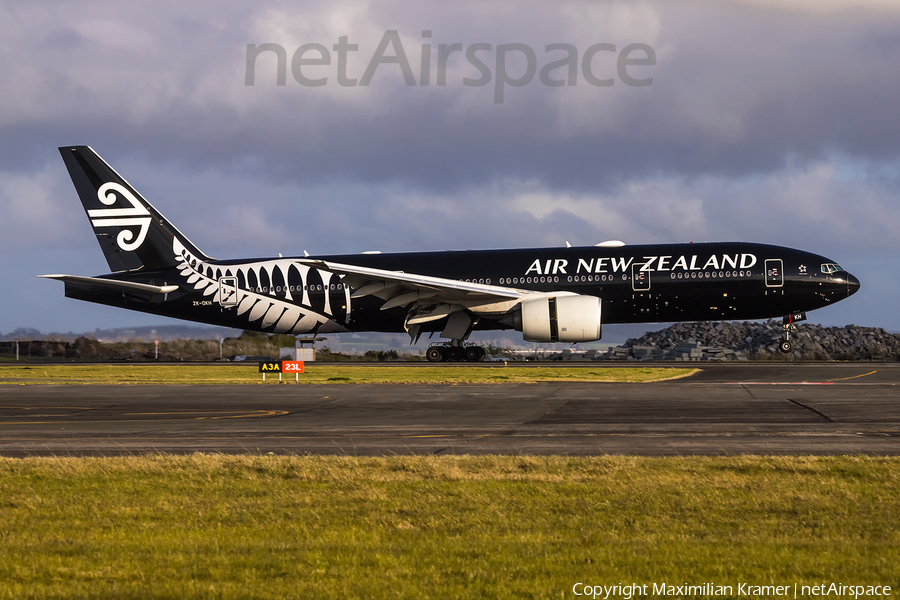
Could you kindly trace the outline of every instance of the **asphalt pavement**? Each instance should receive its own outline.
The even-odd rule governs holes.
[[[724,363],[703,365],[700,373],[688,378],[655,383],[559,383],[467,385],[310,385],[288,382],[278,385],[0,385],[0,455],[104,455],[189,452],[382,455],[402,454],[721,455],[744,454],[900,454],[900,365],[889,363]],[[620,365],[625,369],[647,365]]]

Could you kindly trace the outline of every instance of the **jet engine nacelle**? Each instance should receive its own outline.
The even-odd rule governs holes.
[[[523,332],[524,340],[534,342],[589,342],[601,339],[601,299],[593,296],[572,295],[570,296],[546,297],[523,301],[521,307],[521,328],[515,328]]]

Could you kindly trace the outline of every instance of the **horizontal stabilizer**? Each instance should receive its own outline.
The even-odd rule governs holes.
[[[174,285],[168,285],[160,286],[127,281],[104,279],[106,278],[67,275],[63,274],[50,274],[48,275],[38,275],[39,278],[48,278],[85,286],[112,289],[117,289],[123,291],[140,292],[156,294],[167,294],[178,290],[180,286]]]

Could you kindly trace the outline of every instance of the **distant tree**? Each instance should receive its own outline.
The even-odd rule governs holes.
[[[508,347],[496,346],[492,344],[488,344],[487,346],[484,346],[485,351],[488,356],[502,357],[504,356],[508,357],[512,357],[516,356],[516,352],[514,348]]]
[[[330,362],[343,362],[359,360],[361,359],[359,357],[332,350],[328,346],[316,349],[316,357],[317,361]]]
[[[88,338],[82,336],[76,339],[72,346],[72,350],[75,358],[84,359],[96,359],[101,358],[101,354],[103,350],[103,344],[97,340]]]
[[[244,329],[239,339],[244,340],[252,340],[250,339],[261,340],[267,338],[267,334],[260,332],[249,330],[245,330]]]
[[[385,361],[392,361],[398,359],[398,353],[396,350],[380,351],[370,350],[366,351],[364,355],[366,359],[370,360]]]

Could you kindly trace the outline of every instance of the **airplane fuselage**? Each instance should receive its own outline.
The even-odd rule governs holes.
[[[624,246],[612,248],[590,247],[347,255],[243,260],[214,260],[197,265],[184,275],[176,268],[127,274],[128,280],[158,285],[191,283],[159,303],[113,291],[87,290],[80,286],[67,287],[67,296],[173,317],[229,327],[298,334],[331,331],[404,332],[405,307],[380,310],[385,300],[375,296],[351,298],[356,290],[331,273],[306,266],[311,259],[540,292],[568,292],[602,298],[604,323],[631,323],[697,320],[734,320],[768,318],[817,309],[849,296],[858,285],[847,271],[828,272],[833,261],[819,255],[783,247],[749,243],[694,243]],[[236,277],[235,299],[224,299],[216,286],[223,277]],[[511,328],[500,319],[487,317],[474,324],[475,331]],[[289,305],[300,307],[328,318],[303,324],[300,313],[288,313]],[[440,331],[444,323],[439,320],[423,325],[423,331]],[[498,311],[485,311],[496,318]]]
[[[482,360],[484,349],[463,345],[472,331],[506,329],[522,331],[524,340],[538,342],[586,342],[602,339],[602,324],[784,317],[786,337],[781,351],[790,352],[789,334],[793,321],[805,318],[805,313],[853,295],[860,285],[857,279],[823,256],[783,247],[748,243],[722,243],[637,245],[609,242],[589,247],[404,253],[233,260],[217,260],[203,253],[88,146],[72,146],[59,149],[112,273],[97,277],[58,274],[42,276],[64,281],[68,297],[182,319],[235,328],[295,335],[358,331],[405,332],[415,341],[424,332],[437,332],[450,341],[445,348],[428,348],[428,360]]]

